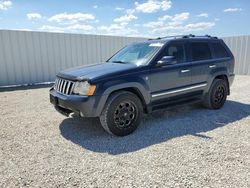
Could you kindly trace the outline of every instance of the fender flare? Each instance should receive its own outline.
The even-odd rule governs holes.
[[[100,97],[99,101],[98,101],[96,114],[99,116],[101,113],[105,105],[107,100],[111,93],[115,92],[116,91],[124,89],[125,90],[129,88],[133,88],[137,89],[140,93],[146,105],[150,103],[151,99],[151,94],[150,96],[149,88],[145,88],[144,86],[137,82],[127,82],[129,83],[118,84],[113,86],[106,89]]]
[[[206,94],[208,92],[210,88],[212,83],[217,76],[225,75],[227,78],[228,80],[229,78],[229,76],[227,71],[226,68],[219,68],[221,69],[216,69],[212,72],[211,79],[209,79],[208,84],[208,86],[206,90],[205,91]]]

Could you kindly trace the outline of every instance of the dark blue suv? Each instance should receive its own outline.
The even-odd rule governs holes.
[[[59,73],[53,87],[50,91],[50,101],[60,113],[67,115],[74,113],[78,114],[82,117],[99,117],[101,124],[106,131],[117,136],[123,136],[132,133],[141,122],[142,113],[149,113],[155,110],[179,104],[195,102],[201,102],[207,107],[211,109],[218,109],[222,107],[230,93],[230,87],[234,78],[234,67],[235,61],[233,55],[223,41],[216,37],[187,35],[185,36],[179,36],[159,38],[126,46],[105,62],[66,70]]]

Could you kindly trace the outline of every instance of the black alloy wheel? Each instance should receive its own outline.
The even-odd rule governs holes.
[[[224,104],[227,98],[227,97],[229,90],[228,85],[226,80],[222,79],[215,79],[211,85],[211,86],[208,93],[206,95],[203,102],[204,106],[211,109],[220,109]]]
[[[125,101],[121,103],[116,107],[114,114],[114,121],[117,127],[120,128],[126,128],[130,126],[135,120],[137,115],[137,110],[134,103],[131,101]]]
[[[143,109],[141,101],[135,94],[127,91],[120,91],[113,94],[109,97],[100,117],[100,121],[103,128],[109,133],[118,136],[125,136],[132,133],[139,125],[141,121],[141,117],[143,112]]]

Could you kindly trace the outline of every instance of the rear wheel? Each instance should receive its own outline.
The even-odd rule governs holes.
[[[140,124],[142,112],[142,105],[140,100],[137,96],[130,92],[125,91],[121,91],[113,94],[110,96],[104,108],[100,117],[100,121],[104,129],[109,133],[118,136],[124,136],[129,134],[133,132],[138,126]]]
[[[223,106],[225,102],[227,97],[228,89],[229,89],[226,81],[222,79],[215,79],[212,84],[209,91],[206,96],[204,100],[204,105],[209,108],[212,109],[219,109]]]

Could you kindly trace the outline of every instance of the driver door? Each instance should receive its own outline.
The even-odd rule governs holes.
[[[153,102],[156,101],[169,98],[173,96],[184,94],[187,92],[189,92],[184,89],[191,85],[191,62],[187,62],[187,56],[184,42],[171,42],[166,46],[164,50],[159,56],[156,61],[160,60],[164,56],[174,56],[175,64],[168,64],[160,66],[156,66],[157,62],[152,67],[150,73],[150,81],[151,99]]]

